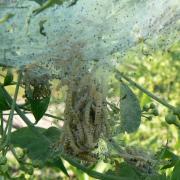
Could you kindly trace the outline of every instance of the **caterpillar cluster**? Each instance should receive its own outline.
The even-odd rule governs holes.
[[[82,78],[78,86],[72,83],[69,86],[66,99],[66,105],[64,115],[65,119],[63,129],[63,133],[61,137],[60,144],[63,145],[63,150],[67,153],[77,157],[83,160],[90,161],[96,161],[97,158],[93,152],[98,146],[99,139],[105,134],[107,134],[108,129],[106,113],[107,109],[106,108],[106,96],[105,91],[101,84],[99,84],[92,78],[90,74]]]

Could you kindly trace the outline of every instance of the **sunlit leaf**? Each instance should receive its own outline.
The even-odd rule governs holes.
[[[139,128],[141,121],[141,110],[138,98],[136,96],[132,91],[125,83],[121,82],[120,87],[120,116],[123,130],[129,133],[131,133],[135,131]]]

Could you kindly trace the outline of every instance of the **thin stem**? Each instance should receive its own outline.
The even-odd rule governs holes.
[[[64,121],[64,118],[55,116],[47,113],[43,114],[48,117],[49,117],[59,120]]]
[[[64,118],[55,116],[47,113],[46,113],[43,115],[49,117],[59,120],[64,121]],[[32,112],[25,112],[23,111],[24,114],[32,114]],[[5,113],[2,115],[9,115],[9,113]],[[16,113],[14,113],[14,115],[19,115]]]
[[[168,103],[164,100],[163,100],[156,96],[152,93],[147,90],[143,87],[138,84],[125,75],[117,70],[116,71],[116,78],[120,80],[121,80],[122,77],[124,79],[134,86],[143,92],[147,95],[163,105],[168,108],[174,111],[176,110],[176,108]]]
[[[19,90],[20,82],[22,77],[22,73],[20,70],[18,77],[18,79],[14,95],[14,98],[11,105],[11,109],[7,124],[5,131],[5,135],[7,131],[7,134],[6,143],[9,143],[11,134],[12,126],[13,122],[13,118],[15,107],[16,102]]]
[[[70,156],[65,154],[61,154],[61,158],[62,157],[72,165],[76,167],[86,173],[90,176],[97,179],[110,180],[128,180],[127,178],[119,177],[113,175],[103,174],[96,171],[90,169],[82,165],[75,160],[71,157]]]
[[[59,120],[63,121],[65,120],[61,117],[59,117],[46,113],[43,115],[49,117]],[[30,110],[22,106],[19,106],[19,108],[30,112],[25,112],[28,113],[32,113],[29,111]]]
[[[17,161],[19,162],[17,163],[21,163],[21,161],[17,155],[15,150],[13,146],[11,145],[10,144],[9,148],[12,153]]]

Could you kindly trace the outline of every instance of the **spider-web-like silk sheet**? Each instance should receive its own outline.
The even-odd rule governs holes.
[[[12,18],[0,25],[0,64],[4,66],[12,66],[18,68],[20,68],[25,65],[34,64],[44,65],[48,67],[48,73],[53,73],[54,67],[60,71],[64,69],[69,69],[70,70],[75,60],[80,59],[90,62],[93,60],[99,60],[101,63],[106,62],[112,63],[110,61],[112,54],[119,52],[123,57],[130,48],[137,45],[138,41],[141,39],[150,39],[156,43],[158,37],[162,35],[166,37],[164,43],[165,46],[179,40],[180,10],[180,2],[177,0],[79,0],[74,6],[68,7],[65,4],[61,6],[56,6],[49,8],[42,12],[36,15],[33,15],[32,11],[40,6],[38,4],[32,1],[24,1],[20,0],[16,2],[4,5],[0,5],[0,19],[9,13],[15,14]],[[40,31],[39,23],[44,21],[44,27],[45,37]]]

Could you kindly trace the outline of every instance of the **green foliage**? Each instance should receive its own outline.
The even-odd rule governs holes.
[[[139,180],[143,178],[138,174],[139,173],[128,164],[125,162],[120,163],[116,162],[115,170],[114,171],[110,170],[106,173],[109,174],[114,175],[125,178],[128,180],[128,179],[131,180],[129,179]]]
[[[49,157],[46,155],[50,152],[48,150],[48,146],[49,144],[45,141],[44,141],[40,138],[35,135],[29,128],[22,128],[12,133],[12,137],[11,142],[14,146],[18,146],[20,147],[29,149],[29,154],[28,154],[30,158],[36,159],[43,161],[43,162],[47,160],[45,159]],[[43,129],[39,128],[36,128],[38,131],[42,133]]]
[[[127,133],[131,133],[135,131],[139,128],[141,121],[141,109],[139,103],[139,102],[136,96],[132,91],[125,83],[121,82],[120,85],[120,117],[122,124],[122,126],[123,130],[129,132]]]
[[[23,149],[26,149],[28,157],[32,160],[34,165],[37,166],[43,167],[46,166],[55,167],[60,169],[67,175],[68,175],[67,171],[63,164],[62,159],[61,161],[60,157],[56,158],[53,158],[53,152],[52,154],[53,148],[52,150],[51,145],[57,141],[60,137],[60,133],[59,129],[55,128],[56,127],[51,127],[47,129],[40,128],[36,128],[36,130],[47,137],[50,143],[49,143],[46,141],[45,141],[36,135],[27,127],[26,128],[22,128],[12,133],[11,143],[16,147],[19,147]]]

